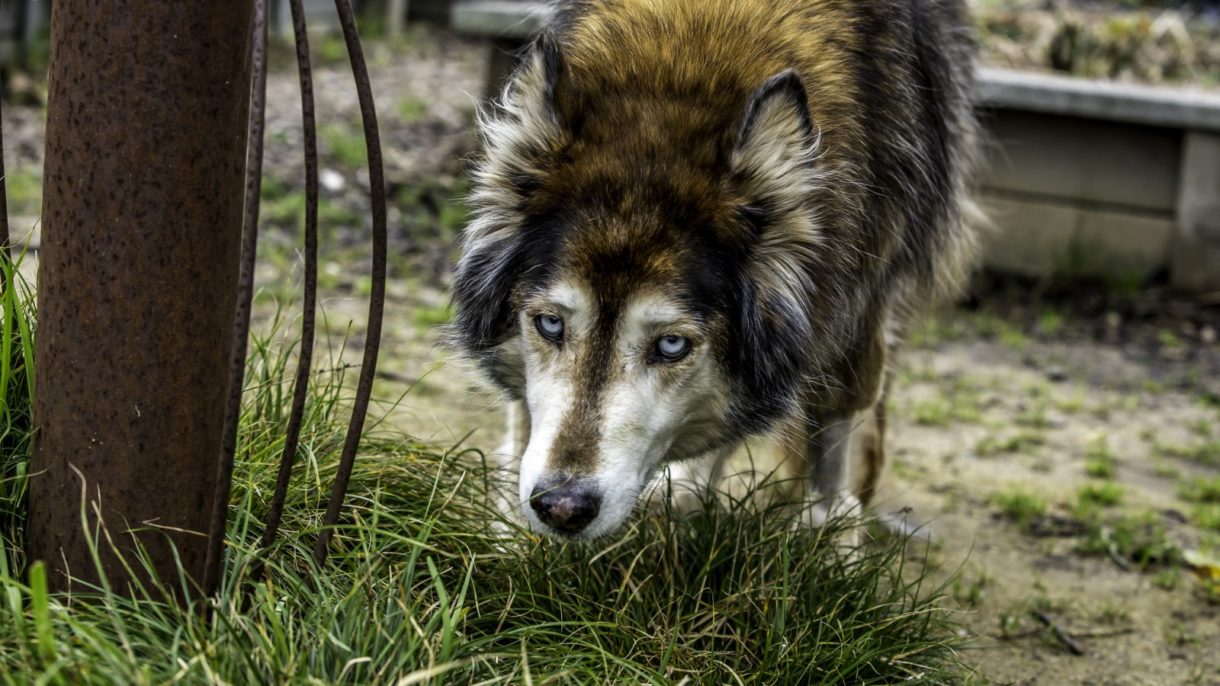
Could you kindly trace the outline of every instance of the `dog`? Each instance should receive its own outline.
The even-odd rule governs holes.
[[[558,6],[553,21],[527,49],[498,101],[479,118],[483,149],[474,165],[468,225],[453,279],[454,344],[507,399],[509,424],[504,452],[516,466],[520,514],[532,529],[557,537],[591,540],[620,528],[660,470],[670,465],[692,484],[714,484],[723,459],[748,438],[785,426],[817,520],[868,505],[884,463],[884,413],[888,366],[906,323],[924,305],[955,290],[975,253],[966,195],[977,136],[971,101],[974,48],[965,9],[959,0],[579,0]],[[852,475],[852,455],[862,456],[863,473]]]

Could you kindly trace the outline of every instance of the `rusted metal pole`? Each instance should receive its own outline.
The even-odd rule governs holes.
[[[55,569],[54,587],[68,588],[66,573],[85,580],[98,580],[87,541],[100,511],[109,536],[121,551],[130,551],[138,538],[166,585],[177,585],[176,547],[183,569],[197,584],[202,578],[208,543],[206,535],[216,483],[235,305],[249,106],[252,0],[64,0],[55,4],[51,28],[51,58],[39,296],[35,416],[38,422],[31,482],[29,552]],[[129,578],[103,538],[101,564],[111,586],[123,590]],[[84,511],[91,528],[82,528],[82,493]]]

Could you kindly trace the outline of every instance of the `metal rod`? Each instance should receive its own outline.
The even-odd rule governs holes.
[[[228,386],[220,454],[208,533],[208,546],[203,585],[204,594],[212,595],[218,588],[223,567],[225,536],[242,403],[250,327],[254,272],[257,248],[264,141],[267,72],[267,0],[254,0],[252,44],[252,78],[247,130],[248,134],[243,225],[237,295],[230,351]]]
[[[313,79],[305,14],[301,0],[290,0],[291,13],[300,83],[306,171],[305,262],[302,332],[292,405],[274,493],[260,547],[266,550],[274,542],[280,525],[302,426],[311,370],[316,326],[318,231],[318,156]],[[251,575],[256,578],[261,575],[261,562]]]
[[[102,573],[117,592],[130,591],[128,572],[143,575],[140,565],[125,566],[116,553],[131,557],[137,543],[146,550],[156,576],[170,589],[182,575],[195,584],[203,581],[222,432],[229,351],[222,343],[233,325],[242,220],[241,192],[245,172],[249,102],[252,0],[165,3],[161,0],[128,0],[124,2],[57,2],[52,20],[42,245],[40,251],[35,415],[38,422],[30,481],[29,558],[48,563],[52,590],[68,590],[70,578],[97,583]],[[115,545],[91,551],[89,529],[82,527],[82,512],[94,528],[100,514]]]
[[[314,551],[314,559],[319,565],[325,560],[331,538],[341,510],[369,406],[380,346],[385,300],[387,245],[387,221],[386,194],[380,138],[375,106],[367,68],[359,38],[350,0],[334,0],[350,60],[359,100],[368,156],[373,237],[372,284],[365,350],[353,410],[337,472]]]

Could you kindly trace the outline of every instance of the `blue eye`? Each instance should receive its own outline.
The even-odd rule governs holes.
[[[692,346],[690,340],[681,336],[670,335],[662,337],[656,341],[655,348],[656,355],[659,360],[665,362],[675,362],[686,356],[690,351]]]
[[[545,338],[554,342],[561,341],[564,331],[564,322],[560,317],[553,315],[541,315],[535,318],[535,325],[539,333]]]

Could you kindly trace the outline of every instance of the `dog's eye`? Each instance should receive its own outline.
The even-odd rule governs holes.
[[[675,362],[680,360],[686,356],[691,350],[691,342],[685,337],[673,335],[667,335],[658,339],[655,345],[655,353],[658,360],[664,362]]]
[[[564,322],[560,317],[553,315],[539,315],[535,320],[535,325],[539,333],[545,338],[554,342],[559,342],[562,338],[564,330]]]

